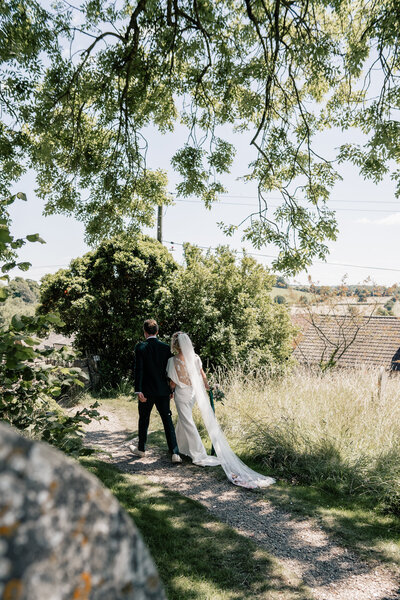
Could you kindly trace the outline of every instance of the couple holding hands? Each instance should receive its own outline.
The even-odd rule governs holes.
[[[193,463],[200,466],[221,466],[232,483],[247,488],[265,487],[275,482],[273,478],[264,476],[253,471],[242,462],[231,449],[217,421],[209,401],[207,379],[202,367],[201,359],[194,351],[190,338],[186,333],[178,332],[173,334],[170,347],[158,339],[158,325],[152,318],[144,321],[144,333],[145,341],[138,344],[135,349],[135,391],[138,397],[139,421],[139,440],[137,446],[128,446],[134,455],[144,457],[150,414],[155,404],[162,420],[168,447],[172,455],[172,463],[182,463],[181,454],[191,457]],[[192,417],[192,408],[197,401],[206,428],[215,450],[217,456],[208,456]],[[176,431],[172,421],[170,407],[170,398],[173,391],[178,415]]]

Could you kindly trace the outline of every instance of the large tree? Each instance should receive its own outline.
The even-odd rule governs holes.
[[[41,303],[39,307],[39,313],[55,312],[62,317],[63,324],[57,329],[69,335],[75,334],[74,346],[85,356],[99,355],[100,359],[101,384],[115,386],[134,369],[134,347],[143,336],[143,321],[155,314],[156,307],[155,296],[157,290],[165,285],[171,273],[178,267],[170,253],[157,241],[140,235],[134,238],[123,235],[102,242],[96,250],[72,261],[70,267],[44,277],[41,288]]]
[[[294,330],[287,309],[272,302],[270,293],[275,277],[252,257],[246,256],[237,261],[237,256],[226,247],[220,247],[214,252],[204,253],[195,246],[185,245],[185,267],[179,267],[170,254],[159,242],[141,235],[131,238],[124,234],[101,243],[96,250],[72,261],[69,268],[47,275],[42,281],[40,313],[55,312],[64,322],[57,328],[62,332],[75,335],[74,345],[84,355],[100,355],[101,385],[118,385],[123,377],[130,376],[134,366],[134,346],[143,336],[143,320],[153,316],[159,323],[161,337],[168,343],[173,332],[180,330],[187,331],[192,338],[196,349],[206,364],[213,368],[223,365],[231,366],[240,362],[249,370],[265,365],[281,365],[290,357]]]
[[[250,256],[244,256],[238,261],[235,253],[222,245],[214,252],[202,252],[199,248],[186,244],[185,249],[185,268],[177,270],[173,273],[167,285],[156,292],[157,315],[163,326],[163,333],[170,336],[175,331],[183,330],[189,333],[196,349],[205,364],[215,368],[219,366],[232,366],[239,363],[249,371],[264,366],[276,367],[285,363],[292,353],[294,329],[287,308],[272,302],[270,292],[275,279],[267,269]]]
[[[397,0],[148,0],[88,0],[76,7],[66,0],[59,0],[52,5],[46,0],[11,0],[0,3],[0,29],[3,41],[0,50],[2,81],[0,90],[3,118],[0,128],[0,155],[3,161],[0,185],[6,187],[21,174],[20,154],[37,171],[39,193],[46,201],[46,213],[73,213],[86,224],[87,237],[91,243],[123,230],[135,230],[152,222],[155,205],[172,201],[166,191],[166,173],[150,170],[146,162],[146,129],[151,124],[162,133],[174,130],[177,122],[188,126],[188,142],[174,154],[172,165],[183,178],[175,190],[180,196],[197,195],[209,206],[224,189],[220,177],[230,169],[236,148],[221,133],[227,125],[242,133],[254,149],[252,161],[241,175],[258,183],[259,209],[243,223],[243,235],[256,246],[272,243],[281,251],[274,267],[294,273],[327,253],[326,240],[335,239],[337,231],[335,218],[327,203],[330,190],[338,177],[333,163],[318,155],[314,141],[316,133],[331,126],[360,129],[367,137],[362,147],[343,143],[336,158],[353,161],[363,175],[379,182],[394,159],[393,178],[399,180],[400,135],[396,115],[400,102],[398,75],[399,61],[400,6]],[[274,212],[268,205],[268,193],[279,190],[283,203]],[[223,224],[229,234],[238,224]]]

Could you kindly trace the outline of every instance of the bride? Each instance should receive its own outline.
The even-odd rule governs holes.
[[[200,358],[194,351],[192,343],[188,335],[182,332],[175,332],[171,340],[171,350],[175,355],[168,360],[167,369],[167,375],[171,382],[171,387],[175,392],[175,402],[178,414],[178,422],[176,428],[176,435],[179,448],[181,453],[191,457],[194,464],[202,466],[210,466],[221,465],[230,481],[236,485],[248,488],[266,487],[276,482],[273,478],[264,476],[253,471],[242,462],[231,449],[216,419],[210,404],[207,392],[209,388]],[[197,400],[203,420],[216,452],[216,457],[207,454],[192,416],[192,408]]]

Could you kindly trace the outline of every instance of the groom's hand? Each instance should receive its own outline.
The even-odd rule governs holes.
[[[140,402],[144,402],[143,403],[147,401],[147,399],[142,392],[138,392],[138,397]]]

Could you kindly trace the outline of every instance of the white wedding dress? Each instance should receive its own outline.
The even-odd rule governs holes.
[[[219,459],[215,456],[208,456],[193,419],[192,412],[193,407],[196,401],[190,379],[184,362],[176,356],[169,359],[167,366],[167,375],[176,385],[174,396],[175,403],[178,414],[178,421],[175,430],[177,442],[180,453],[190,457],[194,464],[201,466],[215,466],[221,464]],[[195,355],[195,364],[200,376],[201,361],[198,355]]]
[[[176,384],[175,393],[175,402],[178,413],[178,421],[176,429],[176,434],[178,446],[181,453],[190,456],[195,464],[205,466],[221,465],[230,481],[236,485],[248,488],[255,488],[266,487],[276,482],[273,478],[261,475],[248,467],[240,460],[230,447],[218,423],[211,407],[201,374],[201,360],[195,353],[189,336],[183,332],[178,335],[178,341],[184,360],[182,361],[176,356],[169,359],[167,366],[167,376]],[[200,409],[204,423],[217,455],[216,457],[207,455],[192,416],[192,409],[196,401]]]

